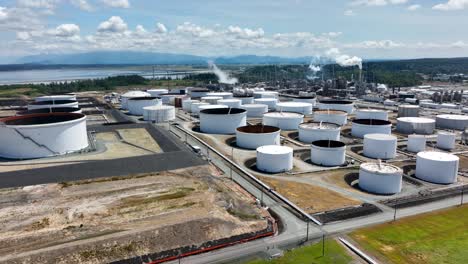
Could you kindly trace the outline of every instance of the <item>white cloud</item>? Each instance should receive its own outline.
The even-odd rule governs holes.
[[[167,33],[167,29],[164,24],[158,22],[156,25],[156,32],[159,33]]]
[[[71,4],[77,7],[82,10],[87,11],[93,11],[93,7],[89,4],[87,0],[70,0]]]
[[[5,20],[8,16],[8,15],[7,11],[5,7],[0,7],[0,21],[3,20]]]
[[[344,13],[345,16],[356,16],[356,13],[352,10],[346,10]]]
[[[435,5],[432,9],[437,10],[447,11],[456,10],[462,10],[468,8],[468,0],[448,0],[448,2]]]
[[[54,34],[58,37],[71,37],[79,35],[80,31],[80,29],[78,25],[74,24],[61,24],[63,25],[59,25],[55,30]]]
[[[55,8],[58,2],[58,0],[17,0],[17,4],[19,7],[34,8],[53,9]]]
[[[127,24],[118,16],[112,16],[112,17],[108,19],[108,20],[101,23],[98,27],[98,31],[101,32],[105,32],[118,33],[123,32],[127,30]]]
[[[130,4],[128,0],[101,0],[102,3],[110,7],[119,8],[129,8],[130,6]]]
[[[148,33],[145,28],[141,25],[137,25],[135,31],[136,34],[139,35],[143,35],[147,33]]]
[[[19,40],[26,41],[24,40],[29,40],[31,38],[31,34],[28,32],[16,32],[16,38]]]
[[[342,45],[347,48],[358,49],[390,49],[403,47],[406,45],[403,43],[397,42],[390,40],[380,40],[378,41],[372,40],[368,41],[365,41],[357,43],[346,44]]]
[[[391,4],[396,5],[400,4],[404,4],[408,2],[408,0],[353,0],[351,3],[352,6],[385,6]]]
[[[421,5],[417,4],[412,5],[408,6],[407,10],[412,11],[413,11],[417,10],[421,8]]]

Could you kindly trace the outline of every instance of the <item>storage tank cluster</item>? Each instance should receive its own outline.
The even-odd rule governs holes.
[[[377,159],[392,159],[396,157],[397,142],[397,138],[395,136],[387,134],[366,134],[364,137],[363,155],[370,158]]]
[[[339,125],[331,123],[321,122],[309,122],[307,123],[303,123],[299,125],[299,130],[298,132],[300,141],[306,143],[311,143],[315,141],[326,140],[340,141],[340,136],[341,128]]]
[[[130,115],[142,116],[144,111],[144,108],[149,106],[153,106],[162,105],[162,100],[158,97],[135,97],[133,98],[129,98],[127,102],[127,107]]]
[[[4,118],[0,120],[0,153],[0,157],[12,159],[27,159],[40,158],[61,155],[80,151],[88,147],[88,140],[86,124],[86,116],[82,114],[68,113],[48,113],[46,114],[34,114]]]
[[[312,114],[312,108],[313,108],[312,104],[308,103],[298,102],[282,102],[276,104],[276,111],[281,112],[290,112],[299,113],[304,115],[308,115]]]
[[[436,118],[436,126],[440,128],[449,129],[459,130],[463,130],[468,127],[468,116],[464,115],[442,114],[444,115],[437,115]]]
[[[347,112],[343,111],[335,110],[320,110],[314,112],[314,118],[313,116],[314,121],[321,122],[325,122],[337,124],[341,126],[343,126],[347,124],[348,116]]]
[[[352,122],[352,130],[351,132],[353,137],[363,138],[367,134],[386,134],[390,135],[392,126],[391,122],[383,120],[363,119],[357,119]]]
[[[271,145],[280,145],[280,131],[281,131],[278,127],[259,125],[254,125],[252,126],[244,126],[236,128],[236,142],[237,146],[242,148],[249,149],[256,149],[262,146]]]
[[[396,130],[401,133],[406,134],[421,134],[428,135],[433,133],[436,125],[436,121],[432,119],[428,118],[416,117],[399,117],[401,118],[397,118],[397,126]]]
[[[237,108],[218,108],[214,109],[207,109],[200,111],[200,128],[201,132],[213,134],[235,134],[237,128],[242,126],[246,126],[246,121],[247,117],[246,110]]]
[[[328,166],[330,167],[343,165],[345,162],[346,144],[342,142],[334,140],[319,140],[313,142],[311,146],[311,162],[318,165],[323,166]]]
[[[401,168],[388,164],[384,164],[380,162],[375,163],[364,163],[360,165],[359,176],[359,187],[364,190],[371,193],[387,195],[391,194],[395,194],[401,192],[402,186],[402,182],[403,172]]]
[[[293,169],[293,149],[286,146],[270,145],[258,147],[256,153],[256,165],[258,170],[270,173],[277,173],[289,171]]]
[[[424,151],[417,154],[416,169],[416,177],[423,180],[433,183],[440,184],[449,184],[457,182],[457,178],[459,166],[459,157],[452,154],[440,152],[428,151]]]
[[[247,116],[250,117],[263,117],[264,114],[268,112],[268,106],[263,104],[244,104],[239,108],[245,109],[247,112]]]
[[[352,114],[354,110],[354,103],[351,101],[330,100],[329,100],[321,100],[318,105],[319,110],[338,110],[347,112],[348,114]]]
[[[121,96],[121,107],[123,110],[127,110],[128,108],[127,104],[129,99],[131,98],[142,97],[151,97],[151,94],[141,91],[130,91],[128,92],[127,92],[122,95]]]
[[[300,124],[303,123],[304,117],[304,115],[296,113],[286,112],[271,112],[269,113],[265,113],[263,116],[263,124],[265,125],[274,126],[278,127],[283,130],[297,130]]]
[[[155,105],[151,106],[148,106],[143,108],[143,117],[145,121],[148,121],[158,123],[167,122],[175,119],[175,108],[174,106],[162,105]]]
[[[388,119],[388,113],[386,110],[370,109],[360,109],[356,110],[356,119],[366,119],[383,120],[387,121]]]

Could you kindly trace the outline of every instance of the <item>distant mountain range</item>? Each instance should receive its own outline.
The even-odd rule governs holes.
[[[16,60],[15,63],[20,64],[43,64],[48,65],[57,64],[68,65],[66,64],[75,65],[107,64],[112,65],[123,64],[127,65],[136,64],[180,65],[185,64],[207,64],[208,60],[220,64],[288,64],[309,63],[312,57],[305,57],[291,58],[272,56],[265,56],[247,55],[228,57],[207,57],[191,55],[163,53],[118,51],[105,51],[103,52],[94,52],[70,54],[47,54],[27,56]]]

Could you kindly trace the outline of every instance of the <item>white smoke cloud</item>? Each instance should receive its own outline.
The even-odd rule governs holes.
[[[218,78],[219,83],[229,84],[233,84],[238,83],[238,79],[233,77],[230,77],[229,74],[226,73],[221,70],[215,65],[213,61],[209,61],[208,63],[210,68],[213,72]]]
[[[332,48],[326,52],[326,55],[332,59],[336,61],[335,62],[341,66],[345,67],[358,66],[361,71],[362,69],[362,58],[356,56],[352,56],[344,54],[341,53],[339,49],[335,48]]]

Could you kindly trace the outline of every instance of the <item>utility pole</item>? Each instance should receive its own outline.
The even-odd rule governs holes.
[[[322,236],[322,257],[326,256],[325,255],[325,233],[323,233]]]
[[[395,198],[394,211],[394,217],[393,221],[396,221],[397,211],[397,198]]]
[[[307,220],[307,228],[306,241],[310,240],[309,239],[309,222],[310,222],[308,218]]]
[[[466,188],[462,187],[461,194],[461,202],[460,206],[462,206],[464,202],[464,189]]]

